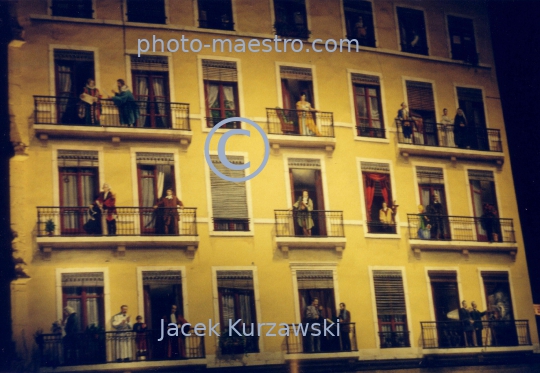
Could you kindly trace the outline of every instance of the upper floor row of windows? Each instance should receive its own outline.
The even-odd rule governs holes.
[[[372,1],[352,0],[342,0],[344,27],[347,39],[357,41],[359,45],[377,48],[375,14]],[[429,55],[428,35],[424,10],[399,6],[395,7],[400,47],[402,52],[423,55]],[[282,37],[305,39],[310,37],[309,22],[309,11],[305,0],[273,0],[274,18],[273,32]],[[471,18],[447,15],[447,29],[452,59],[474,64],[478,62],[474,24]],[[235,31],[233,0],[197,0],[198,28],[230,31]],[[125,20],[130,23],[167,24],[167,2],[163,0],[125,0]],[[51,14],[55,16],[94,19],[94,0],[51,0]]]

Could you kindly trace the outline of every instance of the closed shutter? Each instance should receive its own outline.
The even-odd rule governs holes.
[[[225,61],[211,60],[202,60],[203,74],[203,79],[205,80],[227,82],[237,82],[238,80],[237,69],[236,62]]]
[[[481,271],[481,275],[483,279],[484,283],[491,282],[508,282],[508,272],[504,271]]]
[[[131,55],[131,69],[137,71],[157,71],[168,72],[168,58],[161,56],[143,56],[139,57],[135,55]]]
[[[307,68],[292,67],[286,66],[280,66],[280,75],[281,79],[290,79],[297,80],[312,81],[312,73],[311,69]]]
[[[435,111],[435,107],[433,91],[431,83],[419,82],[411,81],[407,81],[406,84],[408,103],[411,110],[416,110]]]
[[[333,272],[329,270],[301,270],[297,272],[297,281],[299,290],[306,289],[333,289]]]
[[[82,286],[91,287],[104,287],[104,276],[102,272],[82,272],[80,273],[63,273],[61,277],[62,287],[78,287]]]
[[[457,283],[457,275],[455,271],[444,271],[440,270],[442,271],[428,271],[428,274],[430,278],[430,282],[439,282],[448,283],[452,282]]]
[[[418,184],[444,184],[443,170],[440,168],[428,167],[418,166],[416,170],[417,170],[417,178]]]
[[[316,169],[320,170],[321,166],[320,160],[316,159],[300,158],[289,158],[288,160],[288,164],[289,168],[303,168]]]
[[[144,286],[145,285],[177,285],[181,284],[181,271],[143,271],[142,276]]]
[[[492,171],[474,170],[468,170],[468,174],[469,180],[484,181],[494,182],[494,178],[493,173]]]
[[[389,174],[390,172],[389,164],[385,163],[369,162],[361,162],[361,168],[362,172],[370,172],[381,173],[385,173]]]
[[[174,165],[174,155],[166,153],[156,153],[144,152],[142,153],[136,153],[136,158],[137,164],[146,165]]]
[[[57,60],[77,61],[90,62],[94,62],[94,53],[90,51],[68,50],[54,50],[54,59]]]
[[[378,271],[374,271],[373,274],[377,312],[378,316],[385,315],[406,315],[406,308],[403,281],[401,271],[382,270]]]
[[[65,150],[58,150],[57,156],[58,162],[58,167],[98,167],[98,151],[87,151]]]
[[[254,287],[253,282],[253,272],[248,270],[244,270],[242,271],[217,271],[216,276],[217,274],[218,287],[221,288],[236,289],[249,290],[253,290]]]
[[[380,82],[379,77],[375,76],[368,75],[362,74],[352,73],[351,76],[352,82],[356,84],[373,85],[380,85]]]
[[[457,87],[457,93],[459,102],[460,101],[468,101],[479,102],[483,102],[482,91],[483,90],[478,89]]]
[[[225,180],[218,176],[210,169],[210,176],[212,196],[213,218],[236,219],[248,219],[246,189],[245,182],[233,182]],[[211,156],[212,162],[218,171],[227,176],[233,178],[241,178],[245,176],[244,170],[232,170],[223,166],[217,156]],[[227,156],[228,160],[234,164],[244,164],[244,158],[241,156]]]

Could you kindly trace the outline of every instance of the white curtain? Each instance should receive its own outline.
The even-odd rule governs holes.
[[[372,122],[372,127],[377,128],[381,128],[380,117],[378,99],[377,97],[371,97],[370,99],[370,103]]]
[[[89,298],[91,299],[87,299],[87,318],[88,326],[99,326],[99,318],[98,299],[96,298]]]
[[[68,207],[78,206],[78,202],[77,179],[76,175],[63,175],[61,182],[63,183],[62,194],[62,206]],[[78,223],[77,212],[72,210],[63,210],[61,217],[63,221],[63,229],[73,229],[77,227]]]
[[[163,195],[164,183],[165,173],[163,172],[163,168],[166,167],[161,165],[156,168],[158,168],[158,172],[157,189],[158,187],[157,194],[158,198],[161,198]]]
[[[481,217],[483,213],[483,207],[481,191],[482,193],[480,182],[475,180],[471,180],[473,200],[474,210],[476,217]],[[485,236],[486,233],[479,221],[477,224],[477,231],[479,235]]]
[[[228,325],[228,319],[233,320],[233,324],[235,321],[235,314],[234,295],[228,294],[224,294],[222,297],[222,313],[223,319],[226,325]]]
[[[72,81],[71,76],[71,68],[68,66],[57,66],[58,77],[57,78],[57,90],[60,95],[58,106],[59,120],[65,112],[68,102],[68,98],[71,94]]]
[[[67,305],[75,310],[78,323],[79,330],[82,331],[82,320],[81,303],[80,299],[68,299],[67,301]]]
[[[81,179],[82,179],[82,202],[83,206],[88,206],[92,204],[96,197],[94,188],[95,182],[95,176],[91,175],[83,175]]]
[[[252,317],[251,300],[251,296],[243,294],[239,295],[241,317],[243,321],[243,323],[250,324],[253,322]]]
[[[225,108],[228,109],[234,110],[235,108],[235,101],[233,88],[231,87],[224,86],[223,89],[224,94],[225,98]]]
[[[165,103],[167,99],[166,100],[164,89],[164,83],[163,78],[159,77],[153,77],[153,86],[155,101],[155,114],[162,115],[166,113]],[[156,127],[168,127],[167,123],[165,123],[166,119],[165,117],[156,117]]]
[[[430,203],[430,190],[428,189],[422,189],[421,192],[421,203],[424,207],[425,209]]]
[[[141,176],[142,200],[142,207],[152,207],[156,201],[155,195],[154,177],[143,177],[146,176],[153,175],[154,171],[152,170],[141,170]],[[152,222],[152,214],[146,213],[143,216],[143,228],[154,228],[154,222]]]
[[[148,83],[146,77],[136,77],[137,89],[137,95],[136,100],[141,101],[148,101]],[[140,116],[138,121],[142,121],[142,125],[144,125],[144,121],[146,120],[147,106],[139,103]],[[137,127],[142,126],[138,122]]]
[[[217,85],[208,84],[208,107],[213,109],[216,105],[218,97],[219,89]]]

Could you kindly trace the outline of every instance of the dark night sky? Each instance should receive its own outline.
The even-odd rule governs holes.
[[[492,39],[499,85],[510,152],[511,162],[525,244],[534,300],[536,304],[540,304],[540,256],[538,235],[540,231],[540,211],[535,210],[540,191],[540,104],[540,33],[540,1],[489,0],[489,5]]]

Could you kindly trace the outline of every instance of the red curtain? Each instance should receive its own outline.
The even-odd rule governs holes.
[[[384,201],[388,204],[389,202],[389,194],[390,184],[389,175],[385,174],[371,173],[363,173],[364,179],[366,205],[367,209],[368,221],[372,220],[371,219],[371,212],[375,189],[375,183],[379,182]]]

